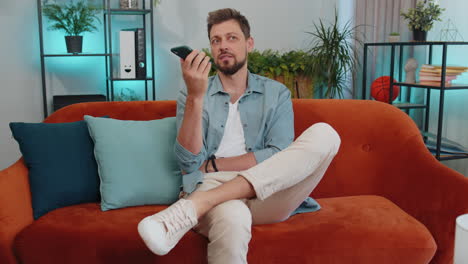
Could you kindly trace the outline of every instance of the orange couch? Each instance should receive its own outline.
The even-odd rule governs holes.
[[[373,263],[406,263],[410,264],[427,263],[451,263],[453,258],[454,222],[456,216],[468,212],[468,179],[437,161],[426,149],[416,126],[408,116],[393,106],[373,101],[294,99],[295,125],[296,137],[309,126],[317,122],[328,122],[341,134],[342,143],[341,148],[322,181],[312,194],[323,207],[319,212],[296,215],[282,223],[254,226],[248,257],[249,263]],[[193,231],[189,232],[169,255],[162,257],[153,255],[144,245],[138,236],[136,226],[143,217],[161,210],[166,206],[141,206],[102,212],[98,204],[88,203],[57,209],[33,222],[28,179],[28,171],[21,159],[10,167],[0,172],[0,264],[65,263],[71,264],[126,263],[206,263],[206,239]],[[145,101],[141,102],[101,102],[76,104],[59,110],[47,118],[45,122],[69,122],[82,120],[84,114],[99,116],[109,115],[112,119],[151,120],[175,115],[176,106],[175,101]]]

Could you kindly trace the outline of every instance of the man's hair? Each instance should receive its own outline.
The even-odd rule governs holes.
[[[208,36],[210,39],[210,31],[213,25],[219,24],[226,21],[233,19],[233,20],[237,21],[246,39],[250,37],[250,28],[249,23],[245,16],[244,16],[238,11],[234,9],[230,8],[224,8],[226,9],[221,9],[213,11],[208,14],[207,22],[208,30]]]

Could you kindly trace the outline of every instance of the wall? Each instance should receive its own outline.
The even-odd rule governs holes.
[[[0,170],[17,160],[20,155],[16,142],[13,141],[8,125],[10,121],[18,121],[37,122],[41,121],[42,115],[42,96],[40,83],[38,34],[36,9],[31,0],[19,0],[15,1],[0,1],[0,51],[0,162]]]
[[[246,15],[251,25],[256,47],[261,50],[266,49],[290,50],[305,47],[308,41],[307,36],[303,31],[311,30],[313,22],[319,18],[332,19],[337,0],[328,1],[324,0],[310,1],[306,0],[284,1],[258,0],[254,1],[244,0],[231,1],[225,0],[162,0],[155,13],[154,21],[155,31],[155,61],[157,96],[158,100],[174,99],[178,91],[183,84],[179,68],[178,59],[169,52],[170,48],[177,45],[186,44],[198,49],[209,47],[206,30],[206,17],[208,12],[219,8],[230,7],[236,8]],[[1,82],[0,105],[0,169],[6,168],[21,156],[16,143],[12,138],[8,125],[10,121],[37,122],[42,121],[42,99],[36,2],[32,0],[18,0],[14,1],[0,1],[0,78]],[[105,92],[104,71],[101,72],[103,60],[97,58],[88,60],[81,58],[49,59],[47,68],[51,72],[47,74],[50,90],[57,94]],[[46,47],[52,53],[65,47],[58,32],[48,32],[48,37],[52,36]],[[84,49],[99,51],[100,47],[89,47],[89,43],[101,41],[99,33],[85,35]]]
[[[255,1],[241,0],[236,1],[204,0],[189,1],[181,0],[175,0],[167,1],[163,0],[156,13],[154,24],[156,28],[156,50],[155,54],[157,58],[156,69],[160,77],[156,83],[160,89],[158,99],[170,99],[176,96],[178,89],[183,83],[180,73],[178,59],[168,51],[171,47],[184,44],[196,49],[209,48],[206,26],[206,18],[209,11],[226,7],[231,7],[239,10],[248,18],[251,28],[251,34],[254,38],[256,48],[261,50],[268,49],[287,50],[303,48],[308,42],[307,35],[304,31],[312,30],[312,24],[319,18],[332,20],[337,0],[329,1],[322,0],[318,1],[297,0],[292,2],[288,1],[279,1],[259,0]]]

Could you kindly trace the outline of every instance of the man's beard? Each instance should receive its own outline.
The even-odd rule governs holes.
[[[239,70],[246,64],[246,62],[247,54],[242,62],[241,60],[239,63],[233,55],[234,64],[231,66],[222,66],[217,63],[215,63],[216,66],[219,71],[226,75],[231,75],[235,74]]]

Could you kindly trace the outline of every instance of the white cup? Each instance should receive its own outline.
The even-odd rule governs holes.
[[[463,214],[465,215],[458,216],[456,219],[455,242],[454,260],[454,264],[468,264],[468,214]]]

